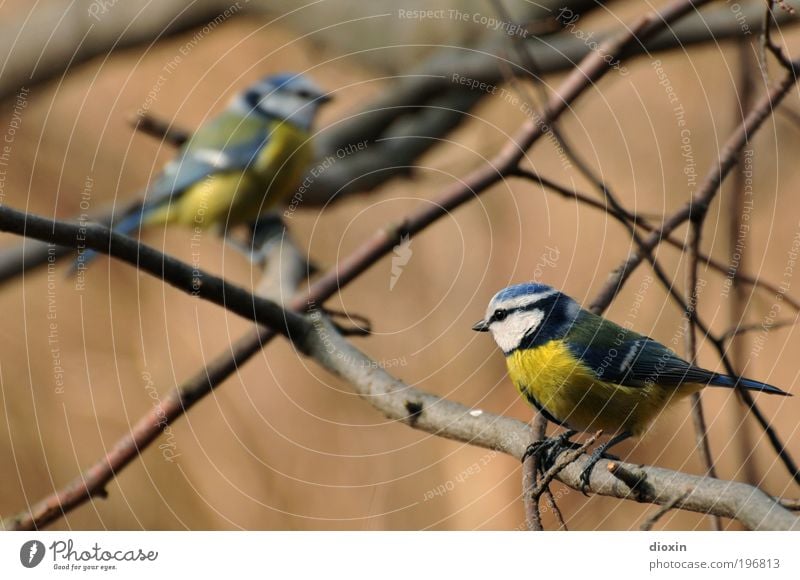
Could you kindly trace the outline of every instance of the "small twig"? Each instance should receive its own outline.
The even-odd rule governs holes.
[[[740,237],[743,233],[743,217],[746,206],[745,168],[741,160],[733,176],[734,182],[732,188],[728,225],[730,263],[735,272],[746,268],[747,259],[746,244],[739,244]],[[753,456],[754,444],[749,425],[746,421],[747,409],[742,405],[734,405],[732,409],[735,424],[741,426],[734,431],[734,438],[737,444],[743,480],[756,486],[760,478]],[[750,69],[750,48],[742,43],[739,47],[739,77],[737,85],[737,99],[734,108],[734,122],[739,123],[752,105],[755,88]],[[729,302],[729,315],[732,327],[718,338],[723,344],[747,330],[741,330],[741,323],[745,317],[748,298],[747,293],[736,276],[729,280],[731,286],[732,298]],[[731,364],[735,366],[737,371],[742,370],[741,362],[744,358],[744,346],[739,340],[731,344]],[[745,160],[747,155],[745,148]]]
[[[767,0],[767,6],[764,19],[763,31],[762,35],[764,48],[772,54],[778,61],[784,69],[794,74],[796,70],[796,66],[786,54],[783,48],[774,41],[771,36],[772,24],[774,20],[773,8],[777,0]],[[788,7],[787,13],[794,14],[794,9],[778,0],[778,4],[784,9]],[[766,75],[766,66],[763,73]]]
[[[311,304],[323,302],[365,271],[395,246],[402,234],[416,234],[496,183],[515,168],[532,145],[545,134],[546,128],[595,82],[609,71],[606,56],[619,57],[651,38],[676,21],[710,0],[680,0],[642,18],[626,30],[622,37],[602,43],[602,52],[591,51],[567,77],[546,105],[542,117],[527,121],[520,131],[492,160],[444,190],[435,203],[422,206],[399,225],[382,230],[366,241],[349,257],[311,286],[308,293],[291,301],[291,308],[305,311]],[[374,406],[396,420],[452,438],[505,451],[522,458],[524,439],[518,422],[486,413],[477,418],[469,416],[469,409],[405,385],[381,369],[370,366],[367,370],[358,363],[369,363],[369,359],[345,342],[337,345],[354,358],[326,358],[326,345],[314,342],[321,337],[312,332],[310,338],[318,349],[315,356],[333,372],[352,379],[352,384]],[[219,357],[187,384],[169,394],[157,411],[142,418],[128,437],[121,442],[124,448],[110,460],[103,459],[99,464],[101,473],[92,479],[94,488],[81,478],[76,484],[47,498],[34,509],[14,519],[11,525],[17,529],[41,528],[87,500],[92,489],[100,489],[156,439],[165,425],[170,424],[260,350],[275,335],[270,329],[254,329],[232,346],[230,355]],[[753,488],[730,482],[724,490],[716,489],[714,484],[683,474],[683,478],[700,489],[694,500],[685,502],[685,508],[703,511],[709,509],[724,515],[733,513],[749,527],[782,529],[800,526],[796,518],[773,508],[774,502]],[[558,478],[569,485],[578,486],[581,476],[573,471],[586,463],[579,457],[574,464],[567,466]],[[594,477],[597,481],[595,493],[619,494],[612,482]],[[405,402],[412,394],[420,408],[411,422]],[[665,473],[672,477],[676,473],[651,467],[652,478],[661,481]],[[655,499],[668,502],[671,493],[668,484]],[[403,397],[391,397],[399,387]],[[327,333],[336,336],[336,329],[331,325]],[[710,493],[716,500],[706,508]],[[524,434],[529,435],[528,427],[524,425]],[[108,237],[100,240],[108,244]]]
[[[626,485],[630,493],[636,501],[645,502],[652,496],[652,491],[647,486],[647,476],[646,472],[632,466],[626,466],[618,462],[608,462],[607,469],[610,474]]]
[[[693,213],[704,206],[708,206],[716,195],[723,180],[737,164],[739,154],[748,141],[770,116],[774,109],[786,96],[798,80],[794,74],[788,74],[782,81],[759,100],[726,142],[717,161],[710,169],[706,177],[690,201],[670,216],[653,232],[644,241],[644,248],[637,247],[612,273],[590,307],[592,311],[599,314],[605,310],[630,276],[652,250],[676,229],[690,219]]]
[[[697,355],[696,331],[699,294],[698,279],[699,261],[698,257],[703,223],[707,214],[705,205],[699,210],[693,213],[690,224],[690,251],[686,279],[686,292],[691,298],[685,310],[687,329],[685,335],[686,353],[688,361],[695,363]],[[701,393],[697,392],[691,394],[693,424],[695,432],[696,448],[704,465],[708,476],[716,478],[717,476],[708,436],[708,430],[702,403]],[[711,526],[713,530],[721,530],[721,522],[719,517],[711,517]]]
[[[677,496],[668,502],[662,505],[656,510],[641,524],[640,529],[642,531],[650,531],[656,523],[668,512],[676,507],[679,503],[683,501],[688,494],[684,493],[683,495]]]
[[[544,491],[542,495],[545,499],[547,503],[547,507],[551,510],[559,526],[559,529],[563,531],[568,531],[568,527],[552,493],[552,492],[548,486]]]
[[[523,463],[522,468],[522,477],[523,505],[525,514],[526,524],[529,530],[534,531],[544,531],[539,508],[539,497],[534,495],[533,491],[536,487],[536,482],[539,471],[539,464],[540,462],[538,454],[529,454]],[[542,414],[537,412],[534,417],[531,429],[531,443],[545,439],[546,434],[547,420]]]
[[[162,118],[154,116],[149,113],[145,113],[142,115],[133,115],[128,118],[129,124],[134,130],[166,142],[176,147],[180,147],[191,137],[191,133],[182,128],[176,127],[171,123]]]
[[[619,212],[607,204],[584,194],[570,189],[548,179],[531,170],[524,168],[516,168],[512,175],[534,181],[565,198],[572,199],[610,215],[623,224],[628,221],[649,232],[654,232],[656,228],[638,214],[634,214],[623,208]],[[730,276],[733,280],[768,291],[774,294],[780,292],[779,287],[771,282],[747,274],[738,269],[732,273],[729,266],[700,251],[699,257],[704,264],[718,272]],[[682,252],[687,252],[686,244],[671,235],[662,240]],[[786,293],[783,300],[796,310],[800,311],[800,302]]]
[[[785,508],[791,510],[796,511],[800,510],[800,498],[776,498],[776,501]]]
[[[446,437],[502,451],[521,459],[530,442],[530,427],[527,423],[485,412],[477,416],[470,413],[471,408],[424,392],[394,377],[381,368],[375,368],[365,354],[339,335],[324,318],[324,333],[315,334],[309,346],[315,359],[332,373],[353,386],[357,393],[390,419],[408,423],[407,400],[414,399],[418,410],[413,423],[414,428]],[[601,460],[592,475],[589,489],[592,493],[661,504],[669,502],[678,495],[691,491],[680,504],[681,509],[695,510],[702,505],[701,511],[739,520],[749,529],[800,529],[800,520],[758,489],[746,484],[681,473],[666,469],[615,462],[616,477],[607,471],[608,460]],[[578,491],[582,486],[581,475],[591,459],[585,455],[571,457],[571,452],[564,452],[557,459],[558,480]],[[637,489],[634,496],[631,488]]]
[[[724,343],[749,332],[760,330],[764,330],[764,322],[756,323],[741,325],[737,325],[729,328],[719,335],[718,339]],[[799,318],[777,320],[769,326],[770,330],[794,326],[800,322]]]

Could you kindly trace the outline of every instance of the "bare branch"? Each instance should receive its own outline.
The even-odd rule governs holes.
[[[685,337],[687,360],[695,364],[697,355],[696,329],[697,323],[697,312],[699,297],[698,277],[699,261],[698,257],[701,240],[702,225],[708,213],[704,210],[693,214],[690,225],[690,252],[686,278],[686,292],[691,299],[685,310],[687,329]],[[701,393],[697,392],[691,394],[691,401],[692,417],[695,433],[696,448],[704,465],[708,476],[716,478],[717,474],[709,442],[707,424],[703,408]],[[721,522],[719,517],[712,517],[711,526],[713,530],[721,530]]]
[[[422,206],[400,223],[379,232],[310,288],[309,293],[290,302],[293,310],[306,310],[335,294],[392,249],[403,234],[415,234],[513,172],[529,147],[545,133],[547,128],[590,86],[608,71],[607,56],[621,55],[629,48],[638,45],[708,0],[674,2],[661,11],[644,17],[619,38],[605,43],[601,51],[589,54],[549,100],[542,115],[527,122],[517,136],[502,149],[489,164],[470,173],[465,179],[446,188],[435,203]],[[346,378],[353,372],[366,382],[352,384],[374,405],[388,415],[416,427],[431,430],[444,436],[503,451],[520,458],[530,438],[527,426],[515,420],[484,414],[477,418],[468,415],[466,408],[404,385],[377,367],[358,368],[365,358],[345,341],[342,346],[360,355],[339,368],[335,362],[315,355],[323,365]],[[192,379],[168,395],[160,406],[137,423],[133,431],[112,450],[112,460],[119,468],[109,470],[106,458],[101,463],[106,466],[92,479],[98,486],[90,488],[82,478],[58,494],[43,501],[37,514],[23,514],[9,524],[16,528],[37,528],[59,517],[69,509],[102,491],[103,485],[153,441],[165,426],[175,420],[266,344],[275,335],[270,329],[254,329],[233,346],[231,354],[221,356]],[[707,511],[713,494],[712,513],[739,518],[750,527],[784,529],[798,526],[797,520],[767,496],[742,484],[726,483],[725,494],[711,480],[678,474],[693,491],[679,506],[685,509]],[[135,263],[137,244],[126,248],[125,241],[101,229],[94,231],[93,248],[101,251],[110,244]],[[590,488],[598,493],[626,498],[630,490],[620,489],[618,480],[609,474],[607,481],[595,469]],[[675,472],[646,467],[647,480],[655,479],[658,484],[651,498],[656,504],[672,500],[671,490],[659,478],[675,476]],[[579,475],[587,459],[580,458],[559,473],[559,479],[569,485],[580,486]],[[319,328],[304,340],[304,346],[319,345]],[[273,303],[265,320],[285,311]],[[342,340],[333,326],[326,323],[325,334]],[[14,232],[20,233],[18,220],[4,220]],[[59,243],[73,244],[74,232],[70,232]],[[50,240],[52,235],[39,225],[38,235]],[[150,262],[148,267],[161,274],[158,263]],[[148,259],[167,259],[155,251]],[[464,414],[464,420],[453,421]],[[54,225],[46,220],[45,227]],[[395,387],[402,393],[396,396]]]
[[[608,214],[624,225],[629,222],[646,231],[652,232],[657,229],[642,217],[623,208],[617,210],[609,206],[608,202],[604,203],[585,194],[571,189],[550,180],[529,169],[518,167],[512,175],[534,181],[565,198],[572,199],[578,202]],[[719,261],[701,251],[698,256],[703,263],[717,272],[730,276],[732,280],[742,283],[761,288],[774,294],[780,291],[778,286],[766,280],[747,274],[740,268],[732,270],[730,266]],[[684,242],[671,235],[662,240],[683,252],[687,251]],[[784,301],[796,310],[800,311],[800,301],[785,293]]]
[[[176,127],[171,123],[148,112],[145,112],[141,115],[132,115],[128,120],[130,125],[134,130],[166,142],[175,147],[180,147],[191,137],[191,133],[182,128]]]
[[[129,464],[139,458],[141,452],[160,436],[165,428],[185,413],[232,374],[254,354],[260,350],[259,336],[270,336],[270,330],[254,328],[251,332],[231,347],[230,351],[223,352],[190,379],[160,398],[159,403],[135,423],[128,433],[119,439],[104,456],[67,485],[32,506],[29,510],[1,522],[0,528],[18,530],[34,530],[43,528],[72,510],[95,497],[107,497],[106,486]],[[265,241],[262,248],[265,259],[270,265],[262,278],[258,289],[272,293],[262,295],[279,301],[298,286],[304,277],[305,263],[283,231],[276,230]],[[294,267],[288,265],[286,261],[295,261]],[[257,339],[250,339],[254,333]]]
[[[303,337],[308,334],[310,328],[308,322],[298,315],[284,309],[273,301],[255,296],[243,288],[167,255],[136,240],[116,233],[103,226],[97,225],[81,226],[24,213],[5,206],[0,206],[0,230],[63,246],[78,248],[83,246],[119,259],[170,284],[186,293],[209,301],[254,322],[267,325],[283,334],[301,348]]]
[[[797,77],[790,73],[757,102],[753,109],[727,141],[718,160],[711,169],[704,181],[688,203],[665,220],[660,227],[644,240],[643,246],[632,251],[629,255],[612,274],[591,305],[591,310],[596,313],[602,313],[620,290],[631,274],[647,255],[677,228],[690,219],[694,212],[701,211],[708,206],[716,194],[722,182],[736,164],[740,153],[750,137],[764,122],[797,82]]]
[[[435,435],[504,452],[518,458],[523,456],[530,440],[529,425],[519,421],[485,412],[476,417],[470,414],[470,408],[435,396],[404,383],[371,363],[369,358],[339,335],[331,324],[322,317],[309,344],[310,353],[317,362],[352,386],[359,395],[389,418]],[[603,460],[592,472],[589,490],[597,494],[663,505],[672,502],[677,508],[736,519],[750,529],[800,529],[800,520],[759,489],[745,484],[686,474],[665,469],[614,462],[621,469],[637,474],[635,489],[608,472],[609,461]],[[581,474],[590,458],[584,455],[560,467],[557,479],[576,490],[581,489]]]

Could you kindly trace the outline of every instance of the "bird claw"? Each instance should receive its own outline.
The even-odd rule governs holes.
[[[587,465],[581,473],[580,478],[580,490],[583,495],[588,496],[586,491],[589,486],[591,473],[598,462],[602,459],[606,459],[614,461],[620,461],[620,458],[612,454],[606,453],[605,447],[601,445],[594,450],[590,455]]]
[[[588,496],[586,491],[589,487],[591,473],[600,457],[593,459],[593,455],[588,464],[581,473],[580,478],[580,490],[583,495]]]
[[[571,437],[576,434],[576,431],[569,430],[554,437],[550,437],[531,443],[527,448],[522,458],[523,464],[528,457],[533,456],[540,458],[541,462],[541,467],[546,468],[554,464],[557,457],[564,451],[578,448],[580,444],[570,441]]]

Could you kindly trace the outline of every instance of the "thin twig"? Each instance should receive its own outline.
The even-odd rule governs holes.
[[[640,529],[642,531],[650,531],[657,522],[668,512],[673,509],[685,498],[686,494],[677,496],[670,501],[662,505],[656,510],[641,524]]]
[[[741,159],[733,177],[728,226],[730,264],[733,271],[745,270],[747,262],[746,243],[740,243],[740,239],[749,229],[745,230],[743,221],[747,202],[746,198],[745,167]],[[753,454],[755,447],[749,424],[746,420],[747,410],[743,405],[735,405],[730,408],[734,416],[734,424],[739,426],[733,434],[739,454],[739,463],[743,480],[754,485],[760,480]],[[734,123],[740,123],[745,113],[752,107],[755,85],[751,74],[750,57],[750,47],[743,42],[738,48],[739,74],[737,85],[737,97],[734,109]],[[731,327],[718,337],[723,343],[749,331],[741,324],[745,317],[748,293],[737,278],[733,276],[726,280],[730,285],[729,315]],[[743,372],[744,344],[740,341],[735,341],[730,344],[730,355],[731,363],[737,372]],[[744,159],[748,158],[746,148]]]
[[[517,168],[513,175],[534,181],[546,188],[566,198],[575,200],[590,207],[597,209],[612,216],[621,223],[632,222],[637,226],[649,232],[655,231],[656,227],[652,225],[641,216],[624,209],[620,211],[613,209],[609,205],[580,192],[572,190],[548,179],[529,169],[523,168]],[[774,294],[780,291],[777,285],[766,280],[752,276],[739,269],[732,272],[730,266],[719,261],[707,254],[700,252],[699,257],[703,263],[716,271],[729,276],[738,282],[766,290]],[[683,252],[687,251],[685,243],[671,235],[662,240]],[[796,310],[800,311],[800,301],[786,294],[784,301]]]
[[[717,161],[709,171],[706,177],[690,201],[670,216],[653,232],[644,241],[643,247],[632,250],[628,257],[615,269],[591,305],[591,310],[596,313],[602,313],[618,293],[631,274],[652,250],[676,229],[690,219],[693,213],[699,211],[708,206],[716,195],[723,180],[736,165],[740,152],[750,138],[762,125],[797,82],[797,77],[793,74],[787,74],[781,82],[760,99],[726,142]]]
[[[181,128],[174,126],[173,123],[167,121],[150,113],[130,116],[128,120],[129,124],[134,130],[166,142],[175,147],[180,147],[191,137],[191,133]]]
[[[529,454],[526,458],[522,465],[522,476],[523,506],[528,529],[532,531],[544,531],[539,508],[539,497],[534,495],[533,491],[537,484],[537,478],[539,471],[539,456],[536,454]],[[534,417],[531,429],[531,443],[545,439],[546,434],[547,420],[542,414],[537,412]]]
[[[800,498],[777,498],[778,503],[788,510],[800,511]]]
[[[794,461],[783,443],[758,406],[750,393],[740,389],[740,397],[767,435],[770,443],[792,477],[800,484],[800,473]],[[542,177],[530,170],[518,168],[515,172],[520,176],[538,181],[543,185],[568,197],[573,197],[577,200],[602,209],[606,206],[581,194],[577,194]],[[726,355],[725,337],[720,338],[712,335],[709,327],[699,319],[695,312],[695,320],[697,325],[718,351],[719,355],[729,374],[736,374]],[[684,311],[688,310],[688,304],[680,295],[674,287],[669,278],[652,255],[645,254],[659,280]],[[626,220],[624,208],[617,211],[611,208],[606,212],[625,224]],[[738,271],[733,274],[734,278],[743,282],[750,282]],[[728,268],[723,266],[717,266],[722,271],[728,272]],[[769,288],[769,284],[763,283],[764,288]],[[644,221],[639,221],[637,225],[643,225]],[[640,245],[642,240],[635,239]],[[683,244],[678,245],[685,250]]]
[[[685,335],[686,356],[688,361],[695,363],[697,355],[696,331],[699,294],[698,279],[699,261],[698,257],[703,223],[707,214],[706,210],[693,214],[690,224],[690,251],[686,277],[686,292],[691,298],[685,312],[687,328]],[[702,403],[701,393],[697,392],[691,394],[691,402],[692,416],[695,433],[696,448],[704,465],[708,476],[716,478],[717,476],[708,436],[708,430]],[[717,531],[721,529],[721,522],[719,517],[715,516],[711,518],[711,528]]]
[[[568,531],[568,527],[552,493],[549,486],[543,491],[542,495],[545,499],[547,503],[547,507],[551,510],[559,526],[559,530]]]
[[[719,335],[719,339],[724,343],[731,341],[732,344],[737,344],[732,339],[753,331],[764,330],[764,322],[748,324],[740,324],[732,326]],[[800,317],[789,319],[785,319],[777,320],[769,326],[770,330],[789,327],[797,325]],[[732,360],[736,359],[735,355],[731,355]]]
[[[774,56],[785,70],[794,71],[796,65],[789,58],[782,47],[773,41],[771,34],[771,26],[774,20],[773,8],[776,0],[767,0],[767,5],[763,29],[763,42],[764,48]],[[766,76],[766,67],[763,72]]]

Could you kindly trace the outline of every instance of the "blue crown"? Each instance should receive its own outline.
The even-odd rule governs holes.
[[[271,75],[265,78],[264,82],[274,86],[277,90],[289,84],[294,80],[300,78],[300,75],[293,73],[276,73],[278,74]]]
[[[533,282],[528,282],[510,286],[497,293],[494,300],[502,300],[502,301],[519,297],[553,290],[550,286],[544,284]]]

